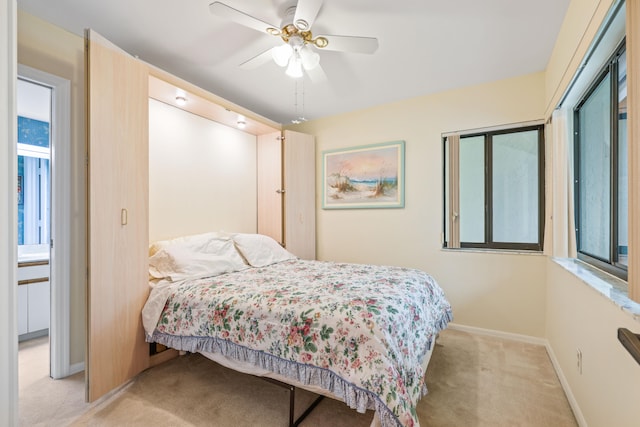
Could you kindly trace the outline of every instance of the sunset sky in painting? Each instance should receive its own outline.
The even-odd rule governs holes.
[[[381,178],[396,178],[398,175],[399,164],[398,163],[398,147],[382,147],[377,149],[367,148],[335,153],[328,157],[326,161],[326,169],[327,177],[336,174],[358,180],[369,180]]]

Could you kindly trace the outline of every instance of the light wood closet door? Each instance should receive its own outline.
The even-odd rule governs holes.
[[[315,222],[315,143],[312,135],[286,130],[284,134],[284,166],[283,170],[285,194],[284,212],[285,218],[284,222],[285,226],[284,239],[288,251],[303,259],[316,259]]]
[[[283,204],[282,155],[282,141],[280,132],[275,132],[258,136],[257,141],[257,190],[258,196],[257,207],[258,211],[257,228],[259,234],[263,234],[271,237],[284,246],[283,221]]]
[[[88,134],[89,161],[88,166],[88,178],[89,228],[88,232],[89,270],[87,303],[88,329],[86,366],[87,400],[93,401],[121,385],[146,368],[149,363],[148,346],[145,342],[141,318],[141,310],[148,294],[148,73],[146,65],[122,51],[91,30],[86,35]]]

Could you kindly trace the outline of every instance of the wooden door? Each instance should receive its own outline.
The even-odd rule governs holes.
[[[141,320],[141,310],[148,294],[148,72],[146,65],[122,51],[89,29],[86,34],[88,173],[88,238],[87,355],[85,363],[88,401],[93,401],[127,381],[149,366],[149,357]]]
[[[314,136],[287,130],[284,134],[284,166],[283,170],[285,195],[284,220],[285,225],[284,240],[286,249],[299,257],[305,259],[315,259],[316,255],[315,201],[315,145]]]
[[[280,132],[275,132],[258,136],[257,141],[257,191],[258,195],[257,206],[257,230],[259,234],[268,235],[284,246],[283,221],[283,205],[282,156],[282,141]]]

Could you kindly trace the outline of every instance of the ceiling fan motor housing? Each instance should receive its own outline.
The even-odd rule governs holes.
[[[283,40],[291,45],[295,49],[300,47],[305,44],[312,44],[320,48],[326,47],[328,44],[328,40],[322,36],[314,40],[310,27],[307,21],[303,19],[298,19],[295,23],[294,21],[296,6],[291,6],[286,10],[284,18],[281,25],[281,29],[278,34],[276,34],[272,31],[268,31],[271,35],[280,35]],[[291,42],[292,39],[296,40],[296,38],[301,38],[302,44],[297,41]]]

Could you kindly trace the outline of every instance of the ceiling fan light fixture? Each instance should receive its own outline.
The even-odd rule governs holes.
[[[299,78],[303,76],[302,66],[302,62],[298,56],[299,55],[293,55],[290,60],[285,74],[293,78]]]
[[[318,48],[322,48],[326,47],[329,43],[329,41],[324,37],[317,37],[313,42]]]
[[[275,63],[280,66],[283,67],[287,66],[293,53],[293,48],[288,44],[283,44],[272,49],[272,56]]]
[[[297,19],[294,24],[297,29],[301,31],[307,31],[310,27],[309,23],[306,20],[302,19]]]
[[[305,70],[311,70],[315,68],[319,65],[320,60],[320,56],[315,52],[311,49],[306,46],[301,48],[299,52],[302,65]]]

